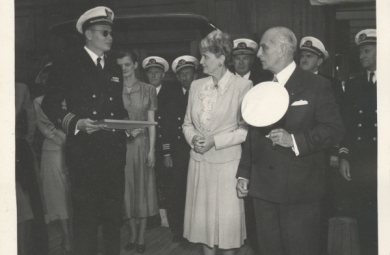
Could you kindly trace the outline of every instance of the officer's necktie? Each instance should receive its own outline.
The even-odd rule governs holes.
[[[99,71],[102,71],[103,69],[101,63],[100,63],[102,59],[100,57],[98,58],[97,59],[97,67]]]
[[[186,90],[184,95],[185,97],[185,101],[188,102],[189,90]]]
[[[375,74],[374,72],[370,72],[369,83],[370,85],[374,85],[375,84],[373,78]]]
[[[274,77],[272,81],[275,82],[279,83],[278,82],[278,80],[276,75],[274,75]]]

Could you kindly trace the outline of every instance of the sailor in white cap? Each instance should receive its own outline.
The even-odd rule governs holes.
[[[233,63],[235,71],[235,74],[252,81],[254,86],[255,85],[261,82],[260,77],[257,72],[251,72],[254,62],[254,58],[257,52],[258,48],[258,44],[254,41],[249,39],[241,38],[242,39],[237,39],[233,41],[233,46],[232,55]]]
[[[302,38],[299,46],[301,58],[300,59],[300,67],[305,70],[319,75],[330,81],[332,86],[335,98],[337,104],[340,105],[343,93],[342,85],[341,81],[337,78],[327,75],[319,71],[319,67],[323,64],[325,60],[329,58],[329,55],[325,48],[324,44],[320,40],[316,38],[311,36],[306,37]],[[334,171],[334,167],[338,167],[339,163],[338,157],[339,143],[325,150],[325,156],[329,163],[326,167],[330,168],[329,171],[326,171],[326,180],[331,180],[332,176],[331,175]],[[324,211],[322,215],[321,222],[321,227],[320,250],[326,250],[327,246],[328,226],[328,222],[329,218],[328,211]],[[330,196],[334,193],[330,192],[322,201],[322,202],[326,204],[331,202],[328,201],[334,199]]]
[[[361,251],[362,254],[377,254],[378,250],[377,221],[377,142],[377,99],[376,42],[376,29],[366,29],[359,32],[355,38],[355,42],[359,49],[360,59],[361,64],[364,70],[361,74],[347,81],[345,85],[345,95],[343,99],[343,119],[346,130],[346,134],[344,139],[340,144],[339,156],[340,158],[340,172],[345,179],[351,182],[354,191],[352,200],[356,203],[354,208],[359,208],[356,213]]]
[[[186,194],[188,165],[191,147],[187,143],[182,130],[188,99],[189,92],[191,84],[197,77],[196,71],[199,65],[199,61],[194,56],[184,55],[175,59],[171,65],[172,69],[181,85],[172,90],[171,108],[168,112],[169,121],[168,126],[162,123],[161,128],[164,133],[171,134],[169,141],[170,146],[168,150],[164,150],[164,165],[172,172],[172,177],[169,186],[171,187],[169,196],[167,196],[168,210],[167,215],[170,228],[173,235],[172,242],[183,242],[187,240],[183,238],[184,213]]]
[[[106,129],[104,125],[95,125],[96,120],[111,119],[122,120],[128,116],[122,101],[123,79],[122,71],[115,61],[106,57],[104,53],[111,49],[113,39],[111,35],[114,15],[113,11],[106,7],[100,6],[86,12],[77,20],[76,28],[84,36],[85,46],[66,52],[53,61],[51,72],[47,84],[47,92],[42,102],[42,108],[46,116],[67,135],[66,160],[72,185],[74,242],[74,254],[96,254],[98,246],[98,225],[101,218],[104,233],[110,233],[103,236],[105,254],[120,255],[120,229],[122,222],[122,207],[124,196],[124,167],[126,160],[126,137],[125,132]],[[71,245],[64,243],[64,251],[68,252]],[[67,109],[63,109],[62,104],[65,98]]]
[[[171,95],[177,94],[177,91],[181,90],[179,84],[172,83],[168,84],[162,81],[166,73],[169,69],[169,64],[165,59],[157,56],[150,56],[143,60],[142,65],[150,84],[156,87],[157,95],[157,110],[155,113],[155,120],[159,123],[156,127],[156,133],[155,152],[156,158],[155,169],[158,197],[159,199],[169,197],[170,188],[169,183],[171,180],[166,171],[166,163],[164,162],[166,157],[170,156],[170,138],[171,134],[166,132],[167,128],[163,128],[170,125],[169,112],[172,109],[171,104],[176,99]]]

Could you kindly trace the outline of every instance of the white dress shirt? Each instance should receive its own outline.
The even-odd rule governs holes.
[[[101,59],[100,63],[102,67],[103,69],[104,67],[104,63],[105,65],[104,58],[104,53],[100,56],[96,55],[96,54],[89,49],[85,46],[84,47],[84,48],[90,56],[93,61],[97,67],[97,59],[100,57]]]
[[[367,69],[367,78],[368,82],[370,78],[370,73],[373,72],[374,74],[373,79],[373,83],[376,83],[377,79],[376,76],[377,78],[377,71],[368,71]]]
[[[242,77],[248,80],[249,80],[249,79],[251,72],[249,71],[248,73],[243,76]],[[239,76],[242,76],[240,75],[236,72],[235,74]]]
[[[161,89],[162,85],[161,84],[157,87],[156,88],[156,95],[158,95]]]

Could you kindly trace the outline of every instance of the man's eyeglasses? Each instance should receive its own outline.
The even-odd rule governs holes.
[[[113,31],[106,30],[102,30],[88,29],[94,31],[98,31],[103,32],[101,34],[105,37],[107,37],[109,35],[113,36]]]

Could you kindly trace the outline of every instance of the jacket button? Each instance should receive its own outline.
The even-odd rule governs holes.
[[[95,93],[92,97],[95,98],[96,98],[96,97]]]
[[[359,123],[358,126],[359,127],[363,126]]]
[[[111,116],[114,116],[114,113],[111,113]]]
[[[359,110],[359,113],[362,114],[364,112],[361,110]]]
[[[113,99],[112,97],[109,98],[111,102]]]
[[[161,138],[161,135],[158,136]]]
[[[178,116],[178,120],[181,120],[180,116],[179,118]]]
[[[361,139],[361,137],[357,137],[357,140],[360,141]]]
[[[115,132],[115,129],[112,129],[112,132]]]
[[[374,126],[377,127],[377,123],[375,123]]]
[[[181,129],[180,125],[178,128],[179,129]]]
[[[159,117],[158,115],[158,119],[161,119],[160,115]]]
[[[93,114],[96,115],[98,113],[95,111],[93,111]]]
[[[272,170],[273,170],[273,166],[269,166],[269,169]]]
[[[158,126],[158,128],[161,128],[161,126]]]
[[[378,139],[375,137],[374,136],[373,141],[376,141]]]

